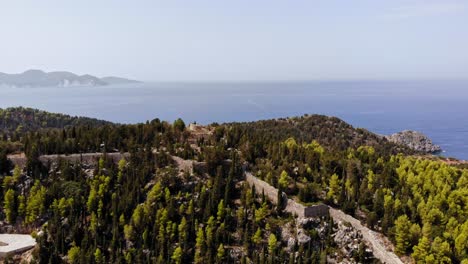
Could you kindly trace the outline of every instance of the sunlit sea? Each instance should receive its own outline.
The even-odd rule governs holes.
[[[204,124],[215,122],[248,121],[306,114],[320,114],[336,116],[357,127],[361,127],[380,134],[389,134],[407,129],[420,131],[427,135],[444,149],[442,155],[468,160],[468,81],[313,81],[309,82],[250,82],[226,83],[219,82],[201,83],[148,83],[94,87],[61,87],[27,88],[0,87],[0,108],[15,106],[26,106],[54,112],[93,117],[121,123],[129,123],[142,122],[156,118],[172,121],[180,117],[187,122],[195,121]]]

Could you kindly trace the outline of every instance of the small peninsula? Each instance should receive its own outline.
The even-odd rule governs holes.
[[[386,137],[386,139],[393,143],[404,145],[414,150],[433,154],[441,152],[442,150],[440,146],[434,144],[430,138],[420,132],[409,130],[404,130],[404,131],[396,133]]]

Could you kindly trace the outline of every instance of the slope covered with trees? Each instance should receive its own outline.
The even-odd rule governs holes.
[[[40,129],[55,128],[62,128],[74,126],[99,126],[111,124],[112,123],[106,121],[83,117],[73,117],[68,115],[52,113],[30,108],[16,107],[12,108],[0,109],[0,135],[9,136],[15,135],[16,132],[19,135],[24,132],[32,131],[36,131]]]
[[[92,172],[85,172],[85,164],[73,164],[63,161],[56,165],[42,164],[37,160],[47,142],[55,138],[52,131],[40,133],[29,133],[25,138],[28,161],[24,171],[16,168],[11,176],[3,175],[1,193],[3,209],[1,218],[20,230],[41,231],[37,236],[39,247],[34,254],[34,259],[42,263],[58,263],[62,262],[79,263],[173,263],[202,262],[215,263],[240,262],[247,263],[248,259],[261,263],[287,262],[291,258],[280,241],[282,223],[289,221],[287,216],[242,182],[241,158],[236,153],[210,143],[199,143],[203,150],[196,154],[187,143],[185,126],[181,120],[171,124],[156,120],[145,124],[107,128],[110,134],[115,133],[116,141],[109,144],[122,141],[122,147],[130,152],[130,157],[115,164],[105,158],[101,159]],[[300,255],[298,262],[319,262],[334,247],[331,238],[323,239],[316,235],[309,243],[295,249]],[[175,155],[207,161],[209,174],[180,173],[169,155]],[[75,134],[74,139],[83,138],[100,133],[102,127]],[[231,164],[222,166],[224,158],[230,158]]]
[[[397,147],[365,131],[355,132],[350,126],[335,119],[321,116],[308,117],[237,124],[232,124],[222,128],[222,135],[217,136],[228,145],[243,150],[257,175],[279,189],[307,204],[319,201],[325,201],[331,205],[341,208],[350,215],[366,215],[363,219],[369,227],[381,231],[393,240],[396,245],[396,253],[403,255],[410,255],[419,263],[457,263],[467,258],[468,242],[466,238],[468,222],[468,170],[450,166],[442,162],[409,156],[413,151]],[[353,131],[354,138],[346,137],[351,134],[345,131]]]
[[[245,185],[242,168],[248,169],[292,198],[303,203],[325,202],[361,219],[369,227],[384,233],[395,243],[397,254],[410,256],[418,263],[466,263],[468,246],[468,170],[414,156],[414,152],[364,130],[356,129],[338,119],[321,116],[302,117],[246,123],[214,124],[206,129],[212,132],[202,137],[195,137],[180,119],[172,124],[158,120],[136,125],[73,126],[23,133],[19,141],[27,157],[25,169],[13,168],[6,157],[6,151],[0,151],[0,200],[2,207],[0,218],[19,231],[34,232],[40,245],[34,252],[34,260],[40,263],[276,263],[326,263],[327,258],[341,259],[340,251],[333,239],[335,225],[328,218],[320,219],[318,225],[305,227],[304,232],[311,239],[305,243],[288,245],[283,229],[297,222],[280,207],[270,204],[263,194]],[[105,156],[93,166],[59,160],[55,163],[41,164],[39,155],[57,153],[110,152],[116,150],[130,154],[116,164]],[[204,170],[184,171],[173,162],[172,156],[204,162]],[[357,262],[373,262],[361,245],[350,257]]]
[[[356,128],[337,118],[320,115],[305,115],[300,117],[274,119],[243,123],[232,123],[221,126],[216,130],[218,137],[224,134],[226,142],[229,146],[246,145],[245,142],[249,142],[245,153],[252,161],[258,156],[263,155],[272,143],[283,141],[289,138],[293,138],[300,143],[310,143],[313,139],[326,148],[335,151],[341,151],[362,146],[372,146],[380,154],[393,154],[402,153],[409,154],[415,152],[404,146],[397,145],[388,141],[383,137],[370,132],[364,129]]]

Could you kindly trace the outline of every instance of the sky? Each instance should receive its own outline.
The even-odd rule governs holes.
[[[399,0],[384,1],[366,0],[347,1],[339,0],[194,0],[147,1],[139,0],[40,0],[2,0],[0,4],[0,72],[16,73],[31,69],[42,69],[46,71],[65,70],[81,74],[87,73],[99,76],[113,75],[147,81],[234,81],[387,79],[468,79],[468,1],[444,0],[437,1]]]

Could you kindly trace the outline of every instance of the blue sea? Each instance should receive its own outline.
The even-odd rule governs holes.
[[[468,160],[468,81],[312,81],[308,82],[253,82],[149,83],[95,87],[0,88],[0,108],[15,106],[24,106],[73,115],[87,116],[122,123],[142,122],[156,118],[172,121],[180,117],[187,122],[195,121],[204,124],[216,122],[246,121],[311,114],[320,114],[336,116],[357,127],[361,127],[380,134],[389,134],[408,129],[420,131],[427,135],[444,149],[444,156]]]

